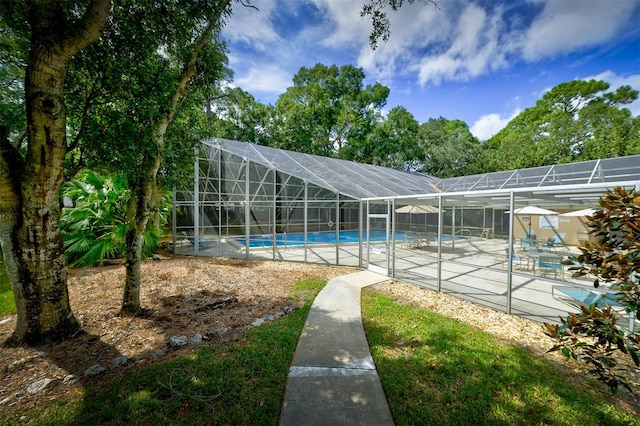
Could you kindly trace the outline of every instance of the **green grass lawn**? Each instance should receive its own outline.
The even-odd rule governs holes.
[[[502,345],[491,335],[452,319],[396,302],[375,292],[364,290],[362,304],[363,320],[374,358],[397,425],[640,425],[637,419],[616,410],[602,386],[575,379],[567,370],[540,359],[517,347]],[[26,424],[35,425],[122,425],[176,425],[205,424],[228,425],[277,425],[289,367],[298,338],[313,299],[325,282],[312,280],[297,283],[293,296],[305,301],[304,307],[278,321],[250,330],[245,337],[229,346],[208,346],[189,355],[137,370],[97,387],[87,388],[77,397],[42,404],[29,413],[0,414],[0,425]]]
[[[0,316],[8,314],[12,314],[16,312],[13,294],[2,255],[0,251]]]
[[[292,296],[305,302],[304,307],[278,321],[249,330],[246,337],[228,346],[209,346],[196,351],[192,354],[131,372],[96,388],[87,388],[82,396],[41,406],[29,413],[0,414],[0,425],[28,424],[37,425],[125,425],[201,425],[205,424],[228,425],[274,425],[278,423],[281,400],[284,394],[289,365],[309,308],[318,291],[324,286],[325,281],[310,280],[297,283]]]
[[[577,381],[565,370],[547,360],[538,358],[521,348],[499,344],[493,336],[456,320],[414,307],[398,303],[373,291],[364,290],[362,307],[363,321],[374,359],[397,425],[470,425],[638,425],[639,421],[616,410],[607,400],[610,396],[602,384]]]

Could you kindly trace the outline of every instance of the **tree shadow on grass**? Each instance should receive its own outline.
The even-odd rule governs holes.
[[[176,352],[182,356],[166,357],[163,361],[133,370],[121,377],[87,389],[82,405],[75,415],[76,422],[87,424],[145,424],[166,422],[170,424],[276,424],[289,366],[306,313],[306,309],[300,309],[281,319],[249,330],[236,333],[228,344],[222,344],[223,337],[216,338],[198,347]],[[275,305],[285,305],[289,299],[272,299],[265,302]],[[189,297],[202,294],[198,291]],[[159,324],[165,323],[165,319],[160,319]]]
[[[268,314],[274,316],[286,306],[294,306],[288,297],[265,297],[240,300],[233,292],[193,289],[192,291],[158,297],[151,308],[147,308],[139,318],[122,318],[117,315],[117,300],[99,316],[76,310],[79,320],[85,323],[86,332],[80,333],[67,341],[54,345],[36,348],[22,348],[7,357],[13,361],[26,357],[24,364],[3,376],[4,383],[17,383],[13,391],[5,387],[0,394],[0,400],[10,397],[5,414],[15,414],[16,418],[37,406],[48,407],[55,400],[62,409],[47,412],[47,421],[56,422],[57,416],[61,418],[60,423],[88,424],[97,422],[101,424],[152,423],[157,417],[176,416],[170,423],[182,423],[182,415],[194,410],[199,413],[206,412],[210,422],[217,423],[217,416],[211,417],[208,398],[215,396],[230,383],[237,389],[230,393],[243,391],[245,383],[260,381],[253,373],[263,367],[253,364],[252,356],[245,359],[247,372],[238,380],[233,372],[236,367],[210,365],[212,357],[225,358],[230,345],[245,342],[245,333],[254,320]],[[45,378],[40,372],[55,380],[35,395],[24,391],[31,382]],[[187,336],[188,345],[178,350],[169,346],[170,336]],[[288,350],[279,346],[290,332],[276,333],[278,344],[266,351],[272,355]],[[284,364],[284,378],[279,384],[277,400],[281,399],[291,353]],[[86,369],[96,364],[105,370],[94,376],[84,376]],[[210,340],[197,344],[190,342],[195,334],[204,335],[209,332]],[[125,355],[127,359],[126,363],[110,369],[111,361]],[[251,316],[236,314],[239,305],[250,310]],[[264,393],[273,392],[274,386],[264,383]],[[290,352],[294,346],[299,330],[294,331]],[[84,291],[91,292],[93,288],[82,287]],[[136,332],[144,328],[148,334]],[[263,333],[257,329],[249,332]],[[197,424],[203,424],[201,416]],[[97,285],[105,285],[101,280]],[[276,326],[277,321],[268,326]],[[117,325],[110,329],[109,324]]]

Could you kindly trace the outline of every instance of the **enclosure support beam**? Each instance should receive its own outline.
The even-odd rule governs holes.
[[[513,260],[514,248],[513,244],[514,232],[514,212],[515,208],[514,195],[514,191],[510,192],[509,209],[510,212],[509,217],[509,229],[508,252],[507,288],[506,313],[511,314],[511,307],[513,271]]]
[[[193,212],[194,224],[194,253],[197,255],[199,252],[199,240],[200,220],[199,189],[199,152],[196,147],[196,152],[194,166],[194,208]]]
[[[272,248],[272,260],[276,262],[277,244],[277,208],[278,210],[277,201],[277,171],[274,169],[272,169],[273,175],[273,192],[272,196],[273,204],[273,213],[272,215],[273,221],[270,225],[272,226],[272,237],[273,241]],[[286,229],[285,231],[285,245],[283,246],[283,250],[286,250]],[[287,212],[286,217],[288,217],[288,205],[287,208]]]
[[[338,191],[336,194],[336,211],[335,215],[336,219],[334,226],[335,226],[336,250],[336,266],[340,265],[339,260],[339,256],[340,244],[339,239],[340,217],[340,194]]]
[[[304,263],[308,263],[307,254],[307,250],[308,228],[308,183],[305,179],[304,184],[304,206],[303,211],[304,225],[303,223],[304,229]]]
[[[390,265],[391,272],[391,277],[395,279],[396,255],[396,221],[397,215],[395,207],[395,203],[396,199],[392,197],[391,202],[391,208],[389,216],[391,219],[391,267]]]
[[[359,253],[358,259],[359,265],[358,263],[359,268],[363,268],[363,221],[364,209],[364,205],[362,201],[360,201],[359,204],[358,220],[359,238],[359,249],[358,253]]]
[[[174,255],[176,252],[176,244],[177,240],[176,236],[177,232],[177,222],[176,224],[177,216],[177,209],[176,204],[177,200],[176,191],[175,185],[172,194],[172,245]]]
[[[222,220],[223,208],[222,185],[222,174],[221,170],[222,166],[222,150],[218,147],[216,154],[218,159],[217,164],[217,182],[218,204],[218,246],[218,255],[222,257]],[[225,220],[225,224],[227,228],[227,235],[228,233],[228,220]],[[226,214],[226,207],[225,212]]]
[[[249,199],[250,183],[250,172],[249,161],[246,159],[244,159],[245,175],[245,198],[244,202],[245,206],[244,212],[245,220],[245,258],[248,259],[249,258],[250,244],[250,239],[251,229],[250,225],[251,219],[251,208]]]
[[[456,208],[454,204],[452,207],[452,220],[451,241],[451,250],[453,254],[455,247],[456,225]],[[442,234],[440,234],[440,239],[442,239]]]
[[[442,245],[443,225],[443,221],[444,217],[443,212],[443,199],[441,195],[438,198],[438,210],[439,208],[438,217],[438,230],[437,253],[437,291],[441,293],[442,283]]]

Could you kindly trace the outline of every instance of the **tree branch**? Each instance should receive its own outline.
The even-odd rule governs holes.
[[[242,6],[252,8],[258,11],[260,10],[256,7],[257,6],[251,4],[250,1],[250,0],[246,2],[242,0],[238,0],[239,2]]]
[[[377,47],[377,43],[380,38],[386,42],[391,34],[390,27],[390,20],[387,13],[384,9],[389,6],[393,12],[401,8],[405,1],[410,5],[418,1],[424,4],[431,4],[437,9],[439,9],[439,0],[371,0],[363,6],[360,13],[360,17],[370,16],[373,27],[372,31],[369,37],[370,41],[370,46],[374,51]]]
[[[224,0],[220,6],[209,20],[206,26],[196,41],[194,48],[189,59],[185,65],[179,78],[177,86],[172,98],[167,115],[163,118],[156,131],[156,136],[161,137],[164,135],[168,126],[172,121],[182,101],[187,90],[188,81],[196,74],[196,62],[200,53],[204,47],[209,41],[214,29],[217,27],[220,20],[230,4],[231,0]]]
[[[102,29],[106,23],[110,14],[111,8],[111,0],[92,0],[89,7],[79,22],[70,28],[61,46],[62,52],[69,58],[73,56],[86,47],[98,38]]]

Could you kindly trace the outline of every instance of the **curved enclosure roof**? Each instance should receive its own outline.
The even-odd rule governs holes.
[[[292,175],[308,182],[331,190],[355,199],[404,196],[435,193],[440,192],[435,184],[437,179],[426,174],[412,173],[385,167],[365,164],[332,158],[300,153],[262,146],[246,142],[241,142],[222,139],[210,139],[202,143],[212,146],[219,146],[221,150],[278,171]]]
[[[488,207],[502,205],[505,201],[505,192],[518,191],[521,203],[543,203],[549,206],[560,205],[567,207],[586,205],[594,205],[605,190],[614,186],[640,186],[640,155],[595,160],[442,179],[427,175],[332,158],[300,153],[248,143],[216,138],[207,140],[202,143],[277,171],[289,174],[307,182],[354,199],[377,199],[400,198],[420,200],[419,204],[433,204],[438,194],[445,195],[445,200],[460,205],[480,205]]]

